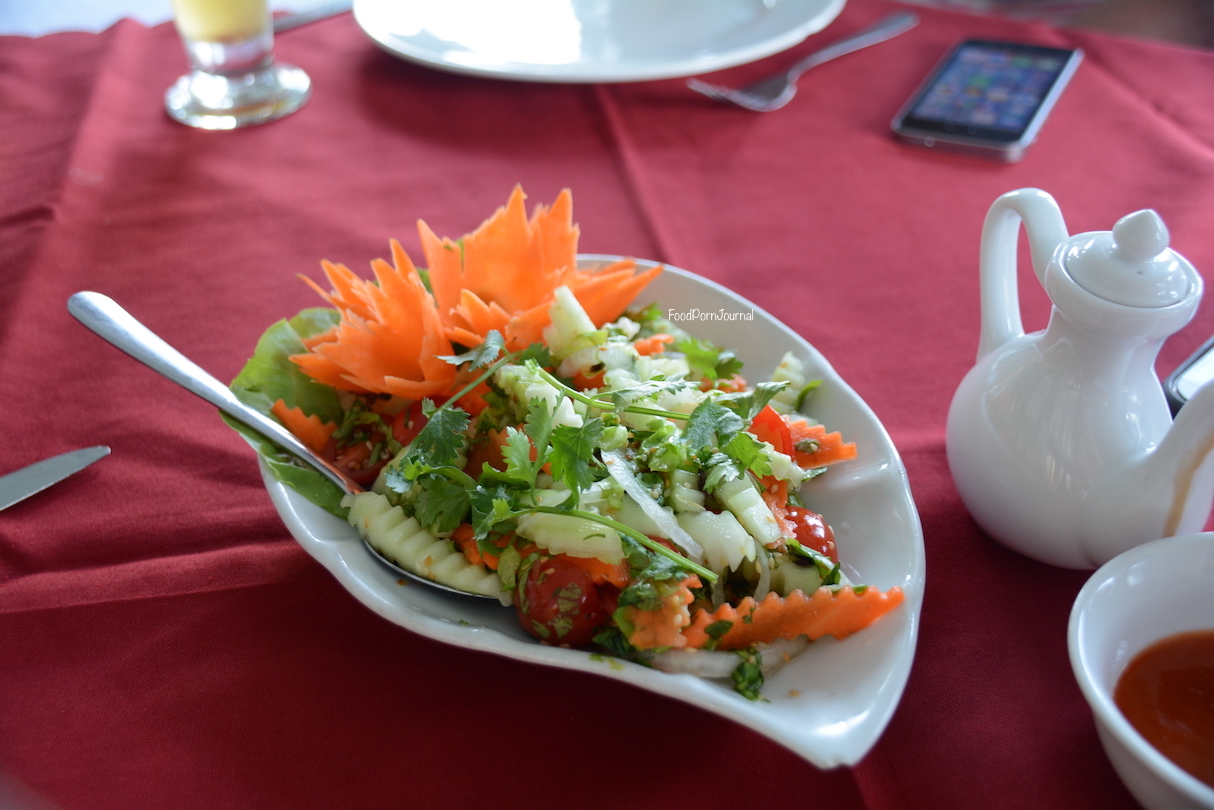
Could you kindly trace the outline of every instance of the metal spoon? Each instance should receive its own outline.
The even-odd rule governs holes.
[[[350,495],[364,490],[342,471],[306,446],[280,424],[240,401],[229,388],[168,344],[111,299],[99,293],[86,291],[73,294],[68,301],[68,309],[82,324],[113,345],[160,374],[210,403],[314,468]],[[383,563],[408,578],[457,594],[487,598],[482,594],[475,594],[442,584],[398,566],[364,541],[364,545]]]
[[[811,68],[843,55],[889,39],[914,27],[918,22],[917,14],[900,12],[885,18],[872,26],[834,43],[804,58],[782,73],[756,82],[744,88],[738,89],[707,83],[695,78],[687,80],[687,86],[716,101],[734,104],[756,112],[767,112],[781,108],[790,102],[797,92],[796,80]]]

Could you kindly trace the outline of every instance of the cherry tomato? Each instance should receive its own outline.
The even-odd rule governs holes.
[[[833,531],[820,515],[802,507],[788,506],[786,513],[786,519],[793,524],[797,541],[804,547],[815,550],[827,556],[834,562],[838,562],[837,550],[835,544]]]
[[[599,626],[605,623],[608,616],[600,600],[598,591],[586,571],[566,556],[559,554],[551,557],[545,556],[532,565],[525,579],[520,582],[515,594],[516,611],[522,625],[528,632],[547,643],[556,646],[580,646],[590,642]]]
[[[367,465],[372,449],[366,441],[338,449],[330,439],[332,447],[326,446],[326,450],[323,454],[357,483],[363,486],[368,486],[374,482],[380,470],[389,459],[385,457],[373,464]]]
[[[408,445],[417,435],[429,420],[423,415],[421,401],[412,404],[398,413],[394,418],[392,424],[393,437],[402,445]]]
[[[768,404],[756,415],[751,424],[749,431],[762,441],[769,442],[777,452],[792,455],[794,447],[789,428],[782,416]]]

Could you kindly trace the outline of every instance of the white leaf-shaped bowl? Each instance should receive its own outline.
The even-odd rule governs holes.
[[[787,350],[803,362],[807,377],[824,381],[807,402],[806,412],[859,446],[859,458],[841,464],[806,485],[802,494],[808,507],[822,513],[833,528],[843,569],[852,580],[885,589],[897,586],[904,590],[905,602],[869,627],[840,642],[830,637],[819,640],[765,681],[765,703],[740,697],[728,682],[671,674],[581,650],[542,646],[521,629],[513,611],[491,600],[462,597],[416,584],[406,584],[370,554],[352,528],[277,481],[263,464],[264,483],[281,518],[297,541],[363,604],[390,621],[431,639],[534,663],[595,673],[698,706],[737,722],[780,743],[821,768],[855,764],[871,749],[888,723],[905,687],[914,654],[925,579],[925,559],[921,528],[900,457],[876,416],[809,343],[759,308],[716,283],[669,266],[646,289],[636,304],[660,303],[670,318],[693,334],[734,350],[745,363],[744,373],[752,381],[766,380]],[[579,256],[582,267],[602,266],[619,257]]]

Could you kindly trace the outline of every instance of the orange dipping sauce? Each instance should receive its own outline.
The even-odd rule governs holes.
[[[1185,771],[1209,785],[1214,786],[1214,629],[1181,633],[1153,643],[1133,658],[1117,682],[1113,697],[1115,703],[1133,727],[1157,749]]]

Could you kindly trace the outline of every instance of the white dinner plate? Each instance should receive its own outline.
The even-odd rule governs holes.
[[[527,81],[585,83],[641,81],[695,75],[750,62],[792,47],[836,19],[846,0],[547,0],[354,0],[353,9],[356,22],[380,47],[400,57],[451,72]]]
[[[808,507],[823,514],[834,530],[842,567],[850,580],[886,589],[899,585],[906,595],[903,603],[868,627],[841,642],[826,636],[767,679],[762,691],[767,702],[750,701],[736,693],[729,682],[667,673],[588,651],[541,645],[521,628],[514,611],[492,600],[457,595],[404,580],[371,555],[353,528],[278,482],[263,464],[262,474],[274,505],[294,538],[362,603],[390,621],[432,639],[530,662],[603,675],[715,712],[763,734],[823,768],[857,763],[878,739],[896,708],[909,674],[915,648],[925,577],[925,558],[921,528],[901,459],[877,417],[810,344],[764,311],[716,283],[668,266],[638,298],[637,304],[660,303],[668,317],[694,335],[733,349],[745,363],[744,373],[752,382],[768,378],[786,351],[792,351],[803,362],[807,378],[824,380],[806,402],[807,412],[858,445],[859,458],[838,465],[806,485],[801,493]],[[619,257],[579,256],[581,266],[601,266]]]

